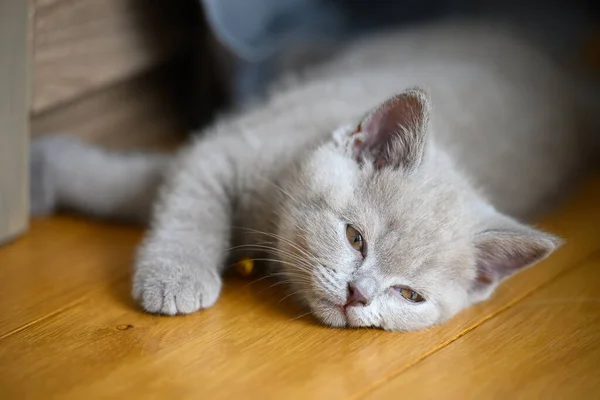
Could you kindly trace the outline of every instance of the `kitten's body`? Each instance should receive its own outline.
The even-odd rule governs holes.
[[[275,92],[265,103],[219,121],[175,159],[156,208],[152,228],[140,250],[135,272],[134,293],[146,310],[165,314],[186,313],[212,305],[219,295],[221,271],[230,246],[252,245],[252,256],[265,250],[283,263],[282,268],[317,317],[329,325],[372,326],[405,330],[421,328],[447,319],[466,306],[487,297],[502,278],[548,255],[557,245],[552,237],[525,227],[494,210],[519,218],[528,218],[544,209],[583,166],[584,142],[579,136],[578,121],[567,79],[536,51],[496,29],[450,24],[370,38],[350,47],[329,63],[312,71],[302,83],[291,83]],[[100,215],[145,218],[157,180],[169,162],[166,158],[112,155],[73,143],[50,141],[34,144],[35,178],[44,177],[46,190],[34,194],[33,203],[40,211],[59,205]],[[361,119],[381,102],[415,85],[425,88],[431,99],[418,90],[396,99],[382,114],[372,113],[365,121],[378,129],[392,113],[408,112],[411,117],[395,124],[409,138],[398,144],[387,138],[380,149],[362,146],[381,133],[362,129]],[[346,222],[360,227],[370,250],[359,262],[338,234]],[[408,285],[428,295],[426,304],[399,304],[388,289]],[[504,259],[514,262],[479,290],[472,289],[479,270],[502,264]],[[370,299],[365,307],[344,307],[349,283],[355,284]],[[490,242],[479,242],[479,233],[502,232]],[[391,156],[382,157],[389,147]]]

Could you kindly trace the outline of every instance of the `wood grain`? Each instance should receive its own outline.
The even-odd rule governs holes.
[[[32,398],[190,398],[357,398],[382,389],[424,362],[464,339],[463,347],[469,348],[469,337],[496,320],[499,326],[485,335],[492,341],[527,335],[531,329],[504,320],[513,309],[550,286],[554,280],[561,279],[600,251],[600,177],[596,176],[562,209],[546,218],[542,225],[566,237],[569,241],[555,256],[503,284],[493,299],[461,314],[445,325],[424,331],[406,334],[369,330],[334,330],[318,325],[289,301],[278,302],[285,294],[266,279],[253,283],[234,278],[227,279],[222,297],[214,308],[183,317],[158,317],[141,313],[131,300],[128,269],[134,244],[139,238],[139,230],[81,221],[65,217],[36,221],[30,235],[0,251],[0,289],[4,293],[0,308],[3,333],[0,343],[0,397],[9,399]],[[436,364],[448,376],[459,370],[451,357],[445,364]],[[555,324],[572,322],[569,308],[561,308]],[[560,334],[558,342],[548,341],[547,346],[568,346],[570,338]],[[579,287],[562,284],[560,291],[575,292]],[[447,398],[444,387],[437,387],[436,397]],[[599,367],[589,366],[588,376],[598,375]],[[569,362],[555,364],[554,368],[573,368]],[[523,351],[510,353],[517,363]],[[556,372],[539,370],[540,377]],[[582,397],[583,392],[572,392],[573,397]],[[515,381],[512,390],[516,392],[519,381]],[[427,377],[422,376],[422,384],[427,385]],[[503,330],[505,322],[511,331]],[[553,337],[550,330],[545,337]],[[15,296],[15,301],[4,301]]]
[[[529,297],[525,298],[502,314],[491,320],[425,359],[368,395],[368,399],[392,398],[399,393],[409,394],[414,398],[439,398],[442,389],[445,398],[476,399],[537,399],[600,398],[600,392],[600,263],[600,254],[589,261],[566,273]]]
[[[85,94],[135,76],[160,64],[176,51],[179,44],[179,28],[163,17],[169,6],[142,0],[37,0],[35,4],[34,37],[34,92],[32,105],[33,113],[37,114],[63,104]]]
[[[31,226],[31,233],[23,237],[16,243],[11,243],[0,250],[0,282],[2,295],[0,305],[0,337],[25,326],[74,302],[78,301],[103,284],[111,283],[128,274],[130,270],[132,248],[139,240],[140,230],[131,227],[78,221],[71,218],[35,219]]]
[[[28,172],[29,126],[28,121],[29,99],[29,53],[30,49],[29,20],[29,2],[22,0],[2,0],[0,4],[0,190],[0,244],[27,230],[28,215]]]

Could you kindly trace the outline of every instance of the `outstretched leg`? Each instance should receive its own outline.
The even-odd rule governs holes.
[[[230,236],[233,188],[236,167],[229,164],[231,159],[227,154],[228,147],[225,139],[206,138],[182,153],[174,165],[157,202],[152,226],[139,250],[135,266],[133,294],[146,311],[169,315],[190,313],[215,304],[221,289],[221,274]]]
[[[100,217],[133,220],[144,223],[148,220],[153,202],[171,158],[170,156],[155,154],[123,154],[111,152],[70,139],[53,137],[36,140],[31,144],[30,165],[30,207],[33,215],[47,214],[58,208],[62,208]]]

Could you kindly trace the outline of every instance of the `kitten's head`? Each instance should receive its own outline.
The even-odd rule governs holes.
[[[450,161],[431,144],[429,128],[430,101],[424,90],[412,89],[397,95],[370,112],[362,122],[337,130],[329,142],[307,155],[292,177],[284,183],[286,195],[281,204],[279,230],[279,246],[284,258],[285,271],[298,294],[321,322],[333,326],[370,326],[393,330],[410,330],[421,329],[446,320],[467,306],[487,298],[504,278],[547,257],[560,243],[552,236],[523,225],[501,214],[479,197],[453,168]]]

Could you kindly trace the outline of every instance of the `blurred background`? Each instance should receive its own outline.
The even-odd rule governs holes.
[[[191,132],[200,130],[219,113],[262,96],[269,85],[281,75],[324,60],[346,42],[373,31],[411,25],[454,16],[490,17],[507,19],[535,33],[548,44],[559,58],[585,70],[598,64],[600,32],[598,25],[599,2],[590,0],[386,0],[173,0],[168,2],[156,0],[41,0],[34,2],[32,18],[33,54],[31,125],[33,135],[58,134],[72,135],[110,147],[163,148],[176,145]]]

